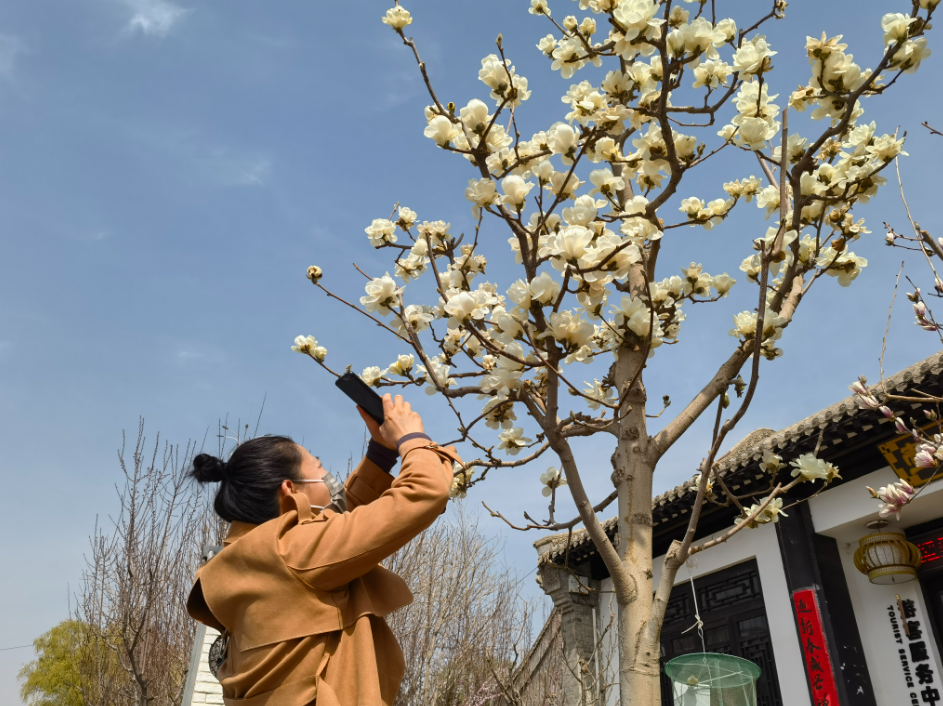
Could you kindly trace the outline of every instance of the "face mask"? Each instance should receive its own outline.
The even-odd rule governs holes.
[[[347,502],[346,491],[343,485],[329,472],[326,471],[322,479],[305,479],[292,482],[297,484],[310,483],[325,483],[331,495],[331,502],[325,506],[310,505],[312,509],[316,509],[322,511],[326,509],[330,509],[340,514],[347,511]]]

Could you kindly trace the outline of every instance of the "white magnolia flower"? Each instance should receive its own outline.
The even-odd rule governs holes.
[[[857,256],[849,250],[844,250],[837,254],[833,248],[829,246],[821,250],[817,263],[819,267],[827,268],[826,273],[831,276],[837,277],[840,286],[847,287],[860,273],[862,269],[868,265],[867,259]]]
[[[559,123],[554,126],[549,133],[549,148],[555,154],[564,155],[564,164],[572,164],[572,159],[575,155],[578,148],[579,134],[573,127],[565,123]]]
[[[614,393],[614,389],[610,386],[605,385],[595,378],[593,383],[583,382],[590,387],[583,389],[582,393],[593,400],[587,400],[587,404],[591,409],[596,410],[603,406],[599,403],[615,404]]]
[[[322,269],[317,266],[313,265],[308,268],[306,277],[313,282],[311,283],[317,284],[323,275]]]
[[[428,311],[426,307],[419,305],[408,305],[403,313],[403,318],[397,317],[394,322],[395,323],[397,332],[406,337],[407,332],[403,319],[407,322],[414,332],[418,333],[427,329],[435,317]]]
[[[768,450],[764,450],[762,459],[759,465],[761,469],[775,476],[782,466],[782,457],[767,449]]]
[[[414,365],[414,355],[409,354],[398,355],[397,361],[388,367],[389,372],[397,376],[405,377],[412,369]]]
[[[733,62],[734,71],[739,72],[742,77],[750,78],[763,72],[767,67],[767,59],[778,53],[771,50],[764,35],[759,35],[750,40],[744,40],[740,48],[734,53]]]
[[[404,230],[407,230],[413,226],[417,220],[417,216],[416,212],[407,207],[403,206],[398,209],[398,219],[395,224]]]
[[[737,35],[737,30],[735,20],[726,17],[715,24],[712,39],[714,46],[719,48],[725,44],[733,41]]]
[[[865,148],[868,154],[874,158],[883,162],[889,162],[900,154],[907,156],[907,152],[903,151],[904,138],[896,139],[894,135],[886,134],[882,136],[874,139]]]
[[[535,185],[531,182],[527,182],[520,176],[512,175],[505,178],[502,182],[502,189],[505,195],[502,202],[512,205],[519,211],[523,208],[527,196],[530,191]]]
[[[590,181],[593,185],[593,189],[588,193],[591,195],[597,193],[614,196],[625,188],[625,182],[621,176],[616,176],[608,169],[591,170],[589,177]]]
[[[756,312],[745,311],[734,316],[735,328],[729,331],[729,335],[746,340],[751,340],[755,337],[758,317]],[[764,311],[763,336],[763,341],[778,341],[782,334],[782,328],[788,321],[771,309]]]
[[[665,20],[655,18],[660,9],[660,5],[652,0],[622,0],[613,11],[613,17],[624,30],[624,39],[630,41],[640,36],[650,39],[657,39],[660,35],[660,26]]]
[[[693,69],[693,73],[695,80],[693,87],[698,88],[703,87],[714,88],[727,85],[727,80],[733,71],[733,68],[728,64],[719,60],[709,60],[702,63]]]
[[[453,480],[450,492],[450,498],[454,499],[456,498],[463,499],[466,497],[468,486],[471,482],[476,472],[470,464],[464,468],[456,462],[453,465]]]
[[[538,338],[551,337],[564,344],[564,348],[569,352],[579,349],[588,344],[595,332],[595,326],[569,310],[550,313],[547,331],[540,335]],[[580,362],[591,362],[589,360]]]
[[[401,30],[408,25],[412,23],[413,20],[408,10],[398,5],[388,9],[384,17],[382,18],[382,22],[390,26],[395,30]]]
[[[387,272],[383,277],[376,278],[365,285],[366,296],[360,298],[360,302],[366,309],[368,313],[376,312],[384,316],[392,313],[389,307],[396,303],[396,297],[399,291],[394,280]]]
[[[464,291],[450,297],[444,308],[445,312],[451,317],[449,323],[451,328],[456,328],[472,320],[481,321],[488,313],[489,309],[486,302],[474,292]]]
[[[575,173],[561,172],[556,172],[551,176],[550,185],[550,189],[552,193],[563,198],[572,198],[576,191],[584,182],[580,181]]]
[[[567,485],[567,481],[560,469],[550,467],[546,472],[541,475],[540,482],[545,486],[542,490],[543,497],[549,497],[552,493],[554,489]]]
[[[803,481],[809,482],[813,482],[820,479],[829,482],[838,476],[838,470],[834,465],[816,457],[813,453],[804,453],[799,458],[790,462],[790,466],[795,467],[790,476],[794,477],[801,476]]]
[[[583,195],[575,199],[573,206],[564,208],[562,212],[563,219],[568,225],[575,226],[582,226],[587,227],[595,220],[598,212],[598,208],[605,207],[606,202],[602,200],[598,201],[591,196],[587,195]]]
[[[554,168],[549,159],[545,159],[531,167],[531,174],[539,180],[542,184],[549,183],[554,173]]]
[[[423,365],[419,365],[417,369],[422,373],[422,377],[429,383],[425,390],[425,394],[430,395],[435,395],[438,391],[433,380],[433,376],[442,387],[449,387],[455,384],[455,380],[449,377],[450,367],[441,362],[438,356],[430,359],[430,366],[431,372]]]
[[[528,11],[530,14],[539,15],[550,15],[550,11],[546,0],[531,0],[531,6]]]
[[[543,272],[529,283],[528,288],[532,299],[543,304],[548,304],[555,301],[560,291],[560,283],[553,276],[546,272]]]
[[[372,366],[364,369],[360,377],[368,386],[375,386],[387,372],[387,370],[382,370],[377,366]]]
[[[503,431],[499,436],[500,443],[497,448],[500,450],[504,450],[511,455],[517,455],[521,449],[531,443],[532,439],[523,436],[523,428],[513,428]]]
[[[398,240],[395,234],[395,226],[389,219],[374,219],[371,225],[365,229],[371,243],[376,248],[380,247],[388,243],[394,243]]]
[[[913,40],[907,40],[899,51],[895,55],[889,66],[892,68],[898,68],[909,74],[915,72],[919,67],[922,61],[931,55],[931,51],[927,45],[928,41],[926,37],[920,37]]]
[[[703,474],[700,472],[693,477],[693,484],[690,488],[690,492],[696,493],[699,489]],[[706,488],[706,492],[709,496],[712,492],[714,484],[714,477],[710,476],[707,481]]]
[[[716,291],[718,296],[722,298],[727,296],[732,286],[736,284],[736,280],[730,277],[726,272],[722,274],[713,277],[712,285]]]
[[[438,146],[443,147],[448,146],[452,140],[461,134],[461,129],[447,117],[443,115],[439,115],[430,120],[424,131],[424,135],[429,138],[434,140]]]
[[[501,61],[496,55],[492,54],[482,59],[478,78],[492,90],[491,97],[500,103],[507,98],[509,90],[513,89],[514,95],[511,104],[517,107],[523,101],[528,99],[532,93],[528,89],[528,81],[525,77],[517,75],[514,68],[508,60]],[[507,79],[510,74],[511,80]]]
[[[324,346],[319,346],[317,341],[314,337],[310,336],[299,336],[294,340],[295,345],[291,347],[292,351],[308,355],[321,363],[326,358],[327,350]]]
[[[575,263],[584,255],[594,236],[594,232],[588,228],[580,226],[568,226],[559,233],[551,236],[547,239],[545,247],[540,250],[541,256],[549,255],[556,259],[552,263],[555,268],[562,272],[566,269],[565,263]]]
[[[473,133],[482,133],[489,123],[491,119],[488,106],[482,101],[478,99],[472,99],[466,106],[460,110],[460,117],[464,125]]]
[[[766,141],[771,139],[777,134],[780,123],[776,122],[770,123],[765,119],[757,117],[745,118],[740,125],[737,133],[734,138],[734,142],[740,146],[744,146],[752,150],[759,150],[766,146]]]
[[[484,178],[480,180],[469,180],[465,193],[466,199],[474,204],[472,211],[475,218],[479,218],[481,208],[501,203],[501,198],[496,189],[496,184],[491,178]]]
[[[903,41],[908,38],[910,25],[916,21],[916,17],[912,17],[899,13],[888,13],[883,16],[881,22],[881,26],[884,33],[884,45],[887,46],[891,44]]]

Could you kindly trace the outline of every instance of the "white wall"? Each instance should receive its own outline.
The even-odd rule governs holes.
[[[193,706],[201,704],[223,704],[222,688],[219,682],[209,669],[208,660],[209,651],[212,644],[219,635],[218,631],[203,625],[198,625],[191,655],[190,671],[183,699],[182,706]]]
[[[617,612],[617,606],[611,577],[600,582],[600,601],[597,607],[597,624],[599,632],[601,645],[600,651],[601,655],[602,682],[610,686],[607,691],[606,706],[615,706],[619,703],[618,654],[617,624],[616,620]]]
[[[801,650],[782,563],[775,527],[767,525],[753,530],[743,530],[728,541],[697,555],[697,566],[691,570],[696,587],[698,578],[754,558],[758,565],[772,644],[783,702],[789,706],[811,706]],[[611,578],[602,582],[602,598],[599,609],[600,621],[607,620],[610,614],[615,615],[616,605],[612,592]],[[664,557],[657,557],[654,562],[654,582],[658,584]],[[675,585],[689,581],[688,569],[684,566],[676,576]],[[614,627],[607,636],[613,655],[617,646]],[[618,689],[612,689],[607,706],[613,706],[618,700]],[[612,679],[617,682],[616,672],[612,672]],[[616,662],[613,658],[613,670]]]
[[[908,639],[897,642],[891,628],[888,607],[896,612],[896,595],[916,601],[926,643],[930,648],[931,664],[936,676],[933,686],[942,692],[940,662],[919,583],[915,581],[903,584],[884,586],[871,584],[854,566],[853,557],[859,539],[870,533],[865,523],[877,518],[878,502],[870,497],[864,486],[878,487],[896,481],[898,476],[888,467],[827,491],[809,502],[814,526],[817,532],[835,538],[839,546],[843,568],[878,705],[905,706],[911,703],[912,689],[908,687],[902,671],[899,650],[907,647]],[[888,530],[899,530],[939,517],[943,512],[942,497],[943,484],[935,483],[928,487],[905,509],[900,522],[891,519]]]

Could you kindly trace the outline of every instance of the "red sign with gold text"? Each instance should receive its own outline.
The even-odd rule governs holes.
[[[793,592],[793,600],[807,675],[813,698],[813,706],[840,706],[836,686],[817,599],[814,590],[808,589]]]

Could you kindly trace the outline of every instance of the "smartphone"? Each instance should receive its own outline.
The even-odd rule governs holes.
[[[335,385],[377,422],[382,425],[384,421],[383,402],[382,397],[373,390],[356,375],[349,372],[341,376],[335,381]]]

